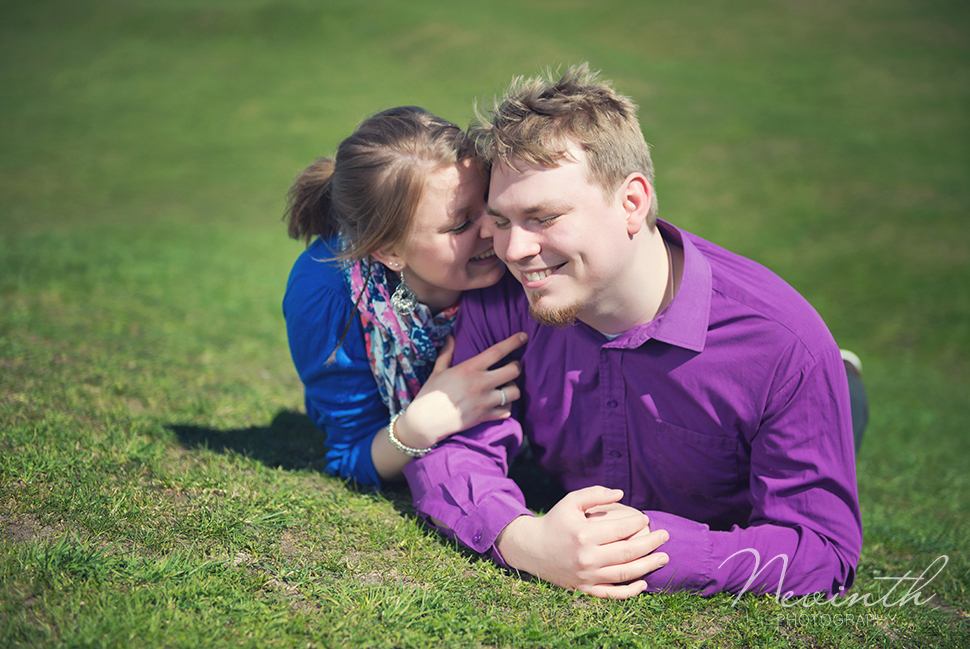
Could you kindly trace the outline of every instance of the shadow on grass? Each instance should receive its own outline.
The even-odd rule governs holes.
[[[188,425],[171,424],[165,427],[175,434],[186,449],[204,449],[220,453],[237,453],[258,461],[271,468],[281,468],[285,470],[309,470],[323,473],[326,465],[326,435],[318,430],[305,414],[293,411],[281,410],[268,425],[226,430]],[[528,508],[540,512],[548,511],[566,493],[540,471],[534,462],[530,450],[527,445],[511,464],[509,475],[522,488]],[[419,518],[413,507],[411,495],[405,482],[390,485],[380,493],[401,516],[412,519]],[[472,562],[485,559],[481,555],[439,534],[435,534],[439,542],[459,552]],[[353,480],[333,479],[344,483],[347,489],[360,493],[372,493],[372,488],[359,485]]]
[[[171,424],[165,427],[175,433],[184,447],[188,449],[206,449],[220,453],[234,452],[259,461],[272,468],[282,468],[286,470],[300,470],[307,469],[323,472],[326,464],[325,434],[318,430],[305,414],[282,409],[273,419],[269,425],[227,430],[220,430],[198,426]]]
[[[203,449],[220,453],[237,453],[258,461],[271,468],[281,468],[285,470],[309,470],[323,473],[326,465],[326,435],[317,429],[305,414],[293,411],[281,410],[268,425],[226,430],[189,425],[170,424],[165,427],[176,434],[182,445],[189,450]],[[540,512],[548,511],[566,493],[540,471],[534,462],[530,449],[526,446],[511,464],[509,475],[522,488],[528,508]],[[410,490],[404,482],[390,484],[377,497],[383,498],[404,518],[415,520],[419,518],[413,506]],[[488,559],[459,543],[429,529],[429,533],[441,544],[462,555],[471,563]],[[371,488],[359,485],[355,481],[333,478],[337,482],[342,482],[347,489],[358,493],[376,495]],[[529,575],[522,573],[519,578],[532,579]]]
[[[226,430],[187,425],[172,424],[165,427],[175,433],[186,449],[205,449],[220,453],[233,452],[261,462],[269,467],[287,470],[311,470],[323,473],[326,465],[326,437],[305,414],[293,411],[281,410],[268,425]],[[510,476],[522,489],[528,508],[541,512],[548,511],[566,493],[540,471],[533,461],[531,452],[527,445],[510,466]],[[391,485],[384,493],[401,514],[414,516],[410,493],[404,483]],[[371,488],[359,486],[352,481],[344,481],[348,488],[361,492],[368,492]]]

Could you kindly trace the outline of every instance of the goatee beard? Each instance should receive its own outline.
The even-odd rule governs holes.
[[[581,310],[581,304],[577,303],[572,304],[559,308],[543,308],[540,303],[542,298],[533,292],[527,292],[530,307],[529,310],[531,317],[543,325],[563,328],[572,325],[576,322],[578,315]]]

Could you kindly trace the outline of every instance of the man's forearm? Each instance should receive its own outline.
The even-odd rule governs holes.
[[[723,592],[739,593],[746,592],[793,592],[797,595],[822,591],[838,594],[840,585],[847,587],[852,584],[855,563],[833,541],[804,526],[791,527],[774,524],[768,524],[722,531],[711,531],[707,525],[674,515],[661,512],[647,512],[655,525],[661,525],[670,532],[670,540],[664,549],[671,556],[667,567],[645,577],[650,590],[672,592],[685,590],[707,595]]]

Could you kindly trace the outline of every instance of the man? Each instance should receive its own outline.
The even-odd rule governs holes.
[[[455,363],[522,329],[530,338],[522,356],[521,397],[513,419],[483,424],[448,440],[405,470],[418,512],[445,533],[504,564],[561,585],[604,597],[625,598],[647,590],[690,590],[703,593],[773,590],[784,594],[837,593],[852,585],[862,537],[857,495],[847,379],[839,349],[814,309],[768,269],[658,220],[652,163],[630,100],[616,93],[583,65],[557,80],[519,79],[475,132],[491,175],[488,204],[495,249],[511,271],[499,285],[465,296],[457,328]],[[544,516],[534,517],[507,473],[508,463],[520,447],[525,432],[538,465],[571,492]]]

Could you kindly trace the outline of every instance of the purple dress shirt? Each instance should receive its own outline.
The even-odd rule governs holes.
[[[538,465],[570,491],[597,484],[625,491],[622,503],[644,510],[653,530],[666,529],[671,538],[662,548],[670,563],[646,577],[650,590],[690,590],[705,594],[765,590],[806,594],[820,591],[835,594],[851,586],[862,543],[847,381],[838,347],[816,311],[798,293],[765,267],[660,221],[658,225],[666,241],[684,247],[683,279],[674,300],[658,317],[611,340],[581,322],[561,330],[540,325],[529,316],[525,293],[510,273],[492,288],[466,293],[456,329],[456,365],[519,330],[531,335],[522,355],[521,398],[512,419],[484,424],[451,438],[404,470],[420,515],[439,519],[460,542],[503,563],[493,543],[501,530],[518,515],[530,515],[518,486],[507,478],[509,461],[520,448],[523,432],[528,436]]]

